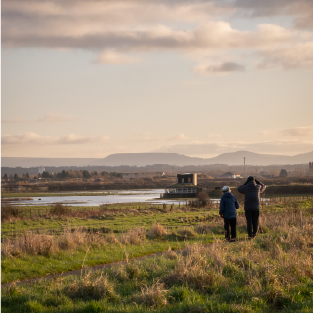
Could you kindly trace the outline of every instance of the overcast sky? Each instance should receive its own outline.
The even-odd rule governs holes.
[[[312,31],[313,9],[311,0],[170,0],[2,0],[2,157],[94,157],[101,158],[113,153],[132,152],[176,152],[191,156],[212,157],[224,152],[243,150],[262,153],[293,155],[312,151],[313,114]]]

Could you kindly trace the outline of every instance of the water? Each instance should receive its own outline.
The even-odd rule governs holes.
[[[43,197],[33,197],[32,196],[33,200],[26,200],[10,201],[9,203],[13,205],[32,206],[40,205],[44,206],[52,204],[59,202],[71,206],[99,206],[103,204],[124,203],[147,203],[160,204],[164,203],[169,204],[176,204],[180,203],[182,204],[190,200],[180,199],[159,199],[160,194],[164,192],[164,189],[152,189],[150,190],[123,190],[115,191],[106,191],[106,195],[99,195],[79,196],[78,194],[81,192],[72,192],[77,194],[73,196]],[[104,193],[103,191],[101,192],[91,192],[97,194]],[[112,195],[108,194],[111,192]]]

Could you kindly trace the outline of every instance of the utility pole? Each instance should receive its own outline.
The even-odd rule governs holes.
[[[244,178],[245,176],[245,162],[246,158],[244,156]]]

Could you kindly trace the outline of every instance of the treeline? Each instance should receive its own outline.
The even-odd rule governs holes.
[[[111,178],[123,178],[123,174],[122,173],[112,172],[103,171],[100,173],[96,171],[78,170],[63,170],[60,172],[53,172],[45,171],[41,174],[38,174],[34,176],[30,176],[28,172],[24,173],[23,172],[21,176],[16,173],[13,174],[15,175],[10,174],[9,177],[6,172],[2,177],[3,179],[12,180],[18,180],[22,178],[28,179],[47,178],[56,178],[60,179],[75,178],[83,178],[88,179],[94,177],[94,178],[101,177],[106,178],[104,177]]]

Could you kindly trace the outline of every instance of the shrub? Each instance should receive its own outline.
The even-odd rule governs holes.
[[[144,305],[156,308],[156,307],[161,306],[167,305],[167,297],[168,290],[163,289],[164,285],[165,284],[157,282],[151,286],[150,287],[146,286],[143,288],[141,288],[141,293],[133,296],[132,299],[133,302]]]
[[[102,298],[117,300],[118,298],[114,290],[114,287],[112,283],[110,283],[107,276],[104,277],[102,273],[101,273],[100,277],[97,272],[94,276],[90,271],[86,271],[81,277],[75,279],[74,281],[64,288],[63,292],[69,297],[73,299],[77,298],[86,299],[93,299],[98,300]]]
[[[70,216],[72,212],[73,211],[69,208],[64,206],[60,203],[55,204],[49,213],[54,216]]]
[[[151,235],[157,237],[162,237],[162,236],[167,234],[167,232],[165,228],[160,224],[156,223],[158,224],[152,224],[150,231]]]

